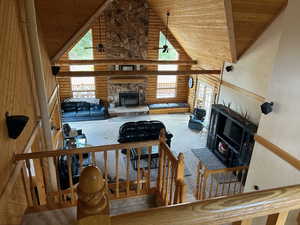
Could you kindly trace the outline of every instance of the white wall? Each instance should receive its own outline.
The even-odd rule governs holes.
[[[300,159],[300,77],[300,22],[299,18],[300,0],[289,0],[289,4],[283,19],[283,31],[278,50],[271,79],[269,85],[269,89],[267,95],[267,100],[275,102],[274,110],[271,114],[262,116],[259,126],[258,134],[262,136],[271,142],[288,152],[296,158]],[[254,148],[252,159],[250,165],[250,169],[246,184],[246,191],[252,191],[254,185],[258,185],[262,189],[296,184],[300,184],[300,172],[278,157],[257,143]],[[296,224],[294,219],[288,224]]]
[[[223,80],[237,86],[252,92],[260,96],[265,97],[267,92],[268,83],[272,72],[274,62],[277,51],[280,38],[282,31],[282,14],[273,23],[245,53],[234,66],[234,70],[231,72],[227,72],[224,69]],[[259,122],[261,113],[260,112],[260,102],[253,98],[243,95],[228,87],[222,86],[220,91],[219,104],[224,102],[227,104],[231,101],[231,108],[239,113],[243,113],[247,112],[250,120],[256,124]],[[232,64],[228,63],[225,63],[225,67]]]

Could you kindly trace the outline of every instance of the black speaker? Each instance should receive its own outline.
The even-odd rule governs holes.
[[[225,69],[228,73],[229,72],[233,71],[233,66],[232,65],[230,66],[226,66]]]
[[[7,112],[6,114],[6,122],[8,130],[8,135],[10,138],[17,139],[22,132],[26,125],[29,119],[29,117],[23,115],[19,115],[9,116]]]
[[[60,67],[58,66],[53,66],[51,67],[52,73],[53,75],[57,75],[59,73],[60,69]]]
[[[262,113],[266,115],[272,112],[273,111],[273,107],[274,103],[272,102],[266,102],[261,105],[261,109]]]

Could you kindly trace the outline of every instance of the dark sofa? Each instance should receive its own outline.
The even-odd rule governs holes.
[[[136,122],[128,122],[122,125],[119,129],[119,138],[118,140],[120,143],[133,142],[152,140],[157,140],[159,137],[161,128],[162,129],[166,129],[164,124],[160,121],[140,121]],[[166,141],[169,146],[171,145],[171,139],[173,136],[172,134],[166,131]]]
[[[82,99],[83,100],[79,99],[78,100],[74,99],[67,99],[61,103],[62,115],[64,122],[73,121],[71,120],[77,121],[82,119],[83,120],[87,120],[90,118],[106,118],[108,117],[108,113],[107,104],[101,100],[99,99],[93,99],[94,101],[89,102],[89,99],[86,100]]]

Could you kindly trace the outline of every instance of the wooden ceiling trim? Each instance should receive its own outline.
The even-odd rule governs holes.
[[[103,59],[99,60],[61,60],[55,63],[55,65],[60,66],[79,65],[130,65],[134,64],[143,65],[155,65],[164,64],[189,65],[196,65],[198,61],[192,60],[178,60],[174,61],[166,60],[133,60],[115,59],[109,60],[111,59]]]
[[[234,27],[233,14],[232,9],[232,5],[231,0],[224,0],[224,5],[226,18],[227,28],[228,32],[230,49],[231,55],[231,62],[234,63],[237,61],[237,53],[235,36]]]
[[[203,74],[207,75],[208,74],[220,74],[220,70],[200,70],[170,71],[158,71],[154,70],[156,71],[78,71],[62,72],[58,73],[57,77],[78,77],[95,76],[131,76],[129,75],[135,76],[142,75],[146,76],[167,75],[186,75]]]
[[[94,22],[98,19],[101,14],[113,0],[105,0],[103,3],[93,14],[72,36],[62,47],[55,55],[55,56],[51,58],[52,63],[53,63],[59,60],[61,56],[82,38],[85,33],[89,30]]]

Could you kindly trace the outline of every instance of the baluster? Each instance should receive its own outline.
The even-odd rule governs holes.
[[[148,191],[150,191],[151,185],[151,158],[152,150],[152,146],[149,146],[148,149],[148,170],[147,185]]]
[[[45,193],[46,195],[46,199],[47,203],[45,204],[49,204],[50,200],[49,196],[48,195],[49,191],[47,190],[46,175],[44,164],[43,158],[40,158],[39,160],[40,162],[42,174],[44,186]]]
[[[108,190],[108,158],[107,151],[104,151],[104,174],[105,180],[106,190]]]
[[[169,181],[171,169],[171,162],[170,160],[166,161],[168,162],[167,164],[167,168],[166,183],[166,190],[164,199],[165,201],[165,205],[168,205],[168,197],[169,191],[168,193],[169,187]]]
[[[233,194],[237,193],[236,192],[236,187],[238,182],[238,178],[240,171],[241,170],[237,170],[236,173],[236,180],[234,184],[233,190]],[[234,173],[233,172],[233,174],[234,174]]]
[[[129,196],[130,188],[130,150],[128,149],[126,149],[127,163],[126,178],[126,195]]]
[[[229,182],[228,186],[227,195],[230,195],[231,179],[232,178],[231,173],[232,172],[228,172],[228,180],[229,180],[228,184]]]
[[[165,186],[166,180],[165,182],[166,176],[166,166],[167,154],[164,154],[163,165],[163,171],[162,180],[162,184],[161,197],[163,198],[165,191]]]
[[[210,174],[210,185],[209,194],[209,198],[214,197],[212,196],[213,186],[213,175],[215,174]]]
[[[137,194],[141,193],[140,192],[140,188],[141,184],[140,177],[141,174],[139,173],[141,172],[140,168],[140,164],[141,150],[140,148],[137,148],[138,159],[137,162]]]
[[[158,173],[157,182],[158,192],[161,193],[162,191],[162,187],[163,171],[163,166],[164,162],[163,164],[164,156],[164,150],[163,150],[161,145],[159,145],[159,166]]]
[[[195,196],[198,201],[200,198],[200,186],[201,188],[200,183],[201,170],[200,172],[201,168],[201,162],[199,162],[197,167],[197,171],[196,186],[196,191]]]
[[[202,196],[201,200],[207,199],[206,198],[206,190],[207,180],[209,173],[208,175],[207,170],[205,170],[203,176],[203,187]]]
[[[55,169],[56,173],[57,181],[57,186],[59,198],[59,203],[62,203],[63,201],[61,188],[60,179],[59,169],[58,165],[59,167],[58,163],[59,163],[58,157],[54,156],[53,159]]]
[[[268,217],[266,225],[284,225],[285,223],[289,212],[288,211],[284,211],[282,212],[270,215]]]
[[[116,172],[115,170],[116,176],[116,196],[118,199],[119,195],[119,150],[115,150],[115,158],[116,168],[115,166]]]
[[[96,166],[96,153],[94,152],[92,152],[92,165]]]
[[[247,171],[247,169],[245,169],[241,170],[242,175],[241,178],[239,193],[240,192],[241,194],[243,187],[243,182],[245,178],[244,176],[246,175]]]
[[[37,201],[35,193],[35,191],[32,178],[31,167],[29,159],[26,159],[26,165],[29,177],[29,181],[30,189],[31,197],[33,204],[33,206],[37,206]]]
[[[74,188],[73,183],[72,167],[72,157],[73,156],[69,155],[67,157],[68,170],[69,184],[71,192],[71,203],[74,204],[75,202]]]
[[[26,170],[25,166],[23,166],[21,171],[22,173],[23,187],[24,185],[25,194],[28,206],[29,207],[33,207],[33,203],[30,190],[30,186],[26,172]]]
[[[233,222],[232,225],[251,225],[252,223],[252,219],[248,219],[241,221]]]
[[[82,172],[83,168],[83,154],[81,153],[80,152],[79,157],[80,170],[80,174]]]
[[[219,174],[221,175],[223,183],[222,186],[222,191],[221,196],[224,196],[225,189],[226,183],[226,177],[224,173]]]
[[[171,165],[171,178],[170,189],[169,204],[170,205],[172,205],[174,202],[174,189],[175,173],[176,175],[175,171],[176,169],[173,162]]]
[[[218,173],[214,176],[216,176],[216,187],[215,196],[213,197],[217,197],[218,196],[219,188],[220,174],[221,173]]]

